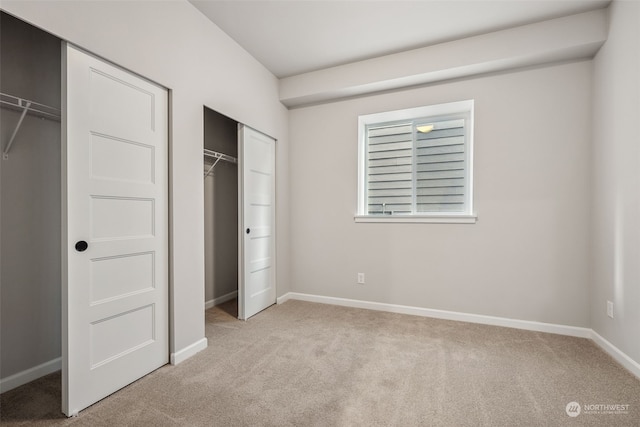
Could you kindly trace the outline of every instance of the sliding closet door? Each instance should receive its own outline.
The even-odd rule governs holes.
[[[63,286],[63,412],[70,416],[143,376],[168,362],[168,179],[167,174],[168,130],[168,95],[165,89],[68,45],[64,50],[66,70],[66,87],[63,93],[66,115],[63,120],[63,139],[66,180],[63,184],[66,200],[63,220],[67,233],[63,238],[66,274]]]
[[[241,226],[239,232],[239,294],[238,298],[239,318],[246,319],[276,303],[275,258],[275,140],[241,124],[239,133],[239,213]]]

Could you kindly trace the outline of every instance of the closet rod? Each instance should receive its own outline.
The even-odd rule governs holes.
[[[49,106],[32,101],[24,99],[0,92],[0,106],[20,111],[22,112],[16,126],[8,142],[3,150],[2,156],[3,160],[7,160],[9,152],[13,144],[19,130],[27,113],[30,113],[39,117],[60,121],[60,110]]]
[[[217,159],[215,161],[204,174],[205,179],[213,170],[220,160],[226,161],[232,163],[237,164],[237,159],[233,157],[226,154],[217,152],[212,150],[204,149],[204,156],[213,158]]]

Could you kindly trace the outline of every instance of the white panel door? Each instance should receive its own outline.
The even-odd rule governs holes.
[[[67,45],[64,49],[66,71],[63,128],[65,182],[62,189],[65,194],[63,266],[65,276],[63,283],[63,412],[70,416],[134,381],[168,362],[168,95],[165,89]]]
[[[275,262],[275,140],[250,128],[240,125],[239,134],[239,212],[241,228],[239,226],[239,284],[238,309],[240,319],[246,319],[276,303]]]

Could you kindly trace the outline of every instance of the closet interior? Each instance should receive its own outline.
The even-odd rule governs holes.
[[[230,118],[205,107],[204,112],[204,167],[205,239],[205,307],[209,308],[237,298],[238,290],[238,169],[237,161],[238,151],[238,122]],[[230,304],[230,309],[235,311],[231,315],[237,317],[237,305]]]
[[[61,100],[61,40],[20,20],[0,11],[0,144],[2,151],[0,166],[0,358],[0,383],[2,392],[18,386],[26,378],[31,380],[60,368],[61,342],[61,130],[60,118]]]

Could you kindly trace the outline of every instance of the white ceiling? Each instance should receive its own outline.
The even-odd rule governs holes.
[[[609,0],[351,0],[188,0],[197,8],[278,77],[284,77],[457,39],[604,7],[610,4]]]

